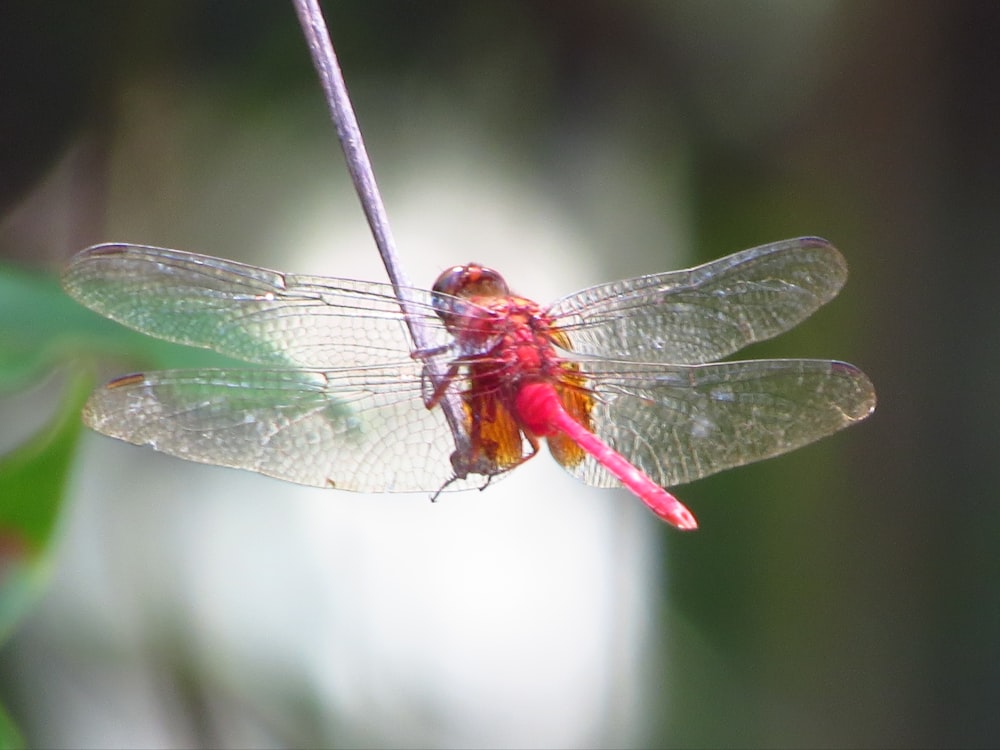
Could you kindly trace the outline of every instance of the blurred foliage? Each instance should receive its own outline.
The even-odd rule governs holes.
[[[0,566],[2,570],[0,581],[0,639],[5,639],[17,621],[40,592],[47,570],[53,539],[59,520],[78,437],[81,430],[79,413],[93,380],[85,374],[73,376],[55,419],[27,442],[0,458]]]
[[[214,353],[159,341],[136,333],[87,310],[63,293],[55,277],[0,265],[0,393],[9,396],[38,381],[59,364],[71,360],[76,371],[63,388],[63,399],[51,421],[24,443],[0,458],[0,641],[6,640],[44,590],[82,424],[79,415],[94,380],[92,373],[100,359],[158,366],[223,366],[230,361]],[[19,747],[22,743],[14,726],[0,706],[0,748]]]
[[[118,368],[143,366],[147,368],[227,366],[236,362],[215,353],[161,341],[132,331],[85,308],[63,293],[56,276],[31,272],[9,266],[0,266],[0,394],[20,389],[36,381],[51,367],[70,358],[93,362],[114,362]]]
[[[18,750],[27,746],[17,728],[12,721],[5,710],[0,706],[0,749],[5,750]]]
[[[32,273],[8,266],[0,266],[0,393],[9,392],[26,386],[43,373],[58,360],[60,351],[71,345],[73,339],[72,332],[66,329],[66,322],[75,318],[79,307],[62,292],[56,279],[48,275]]]

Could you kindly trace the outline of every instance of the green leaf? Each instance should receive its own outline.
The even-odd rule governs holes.
[[[20,733],[4,708],[0,705],[0,750],[20,750],[26,746]]]
[[[36,381],[62,360],[122,358],[122,372],[135,365],[143,367],[200,367],[226,365],[232,361],[207,351],[162,342],[135,332],[103,318],[76,303],[64,293],[55,277],[0,265],[0,392],[16,391]],[[0,460],[0,642],[5,638],[36,597],[45,579],[50,542],[58,520],[74,450],[81,428],[79,413],[92,384],[90,374],[73,376],[60,411],[49,426]]]
[[[132,361],[144,368],[183,368],[233,365],[234,361],[211,352],[160,341],[128,329],[83,307],[65,294],[54,276],[30,272],[10,266],[0,266],[0,392],[13,392],[38,379],[58,362],[69,358],[100,356],[103,360],[109,356]]]
[[[10,267],[0,267],[0,390],[11,391],[25,385],[47,369],[54,361],[54,346],[62,334],[61,330],[67,321],[74,318],[74,303],[62,293],[56,279]]]
[[[58,522],[74,453],[81,429],[79,414],[92,382],[91,376],[77,375],[69,385],[62,405],[53,421],[26,442],[0,459],[0,642],[7,637],[15,624],[33,603],[47,577],[51,544]]]

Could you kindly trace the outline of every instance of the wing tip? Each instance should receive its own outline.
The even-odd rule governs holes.
[[[84,288],[88,282],[101,275],[99,271],[92,265],[107,259],[112,259],[124,255],[129,249],[136,246],[123,243],[102,243],[87,247],[71,256],[64,267],[60,277],[61,287],[74,299],[89,307],[81,298]]]
[[[844,413],[851,423],[862,421],[874,413],[877,405],[877,397],[874,385],[870,378],[859,368],[849,363],[840,361],[831,361],[830,366],[831,372],[851,381],[855,388],[857,397],[851,404],[852,408]]]

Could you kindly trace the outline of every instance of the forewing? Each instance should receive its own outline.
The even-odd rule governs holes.
[[[63,286],[71,296],[97,312],[141,332],[173,342],[210,349],[235,358],[264,365],[327,368],[386,364],[409,356],[409,336],[390,284],[286,274],[222,259],[173,250],[133,245],[115,244],[90,247],[74,257],[63,275]],[[445,346],[451,339],[430,307],[428,292],[408,288],[406,294],[432,337],[428,347]]]
[[[808,237],[777,242],[754,248],[690,269],[635,278],[589,288],[555,302],[549,310],[558,328],[569,336],[572,350],[580,355],[674,364],[698,364],[720,359],[756,341],[765,340],[795,326],[836,295],[846,280],[847,266],[841,254],[825,240]]]
[[[670,366],[598,361],[581,362],[584,371],[593,378],[590,384],[596,399],[590,415],[597,434],[662,487],[681,484],[727,469],[786,453],[866,418],[875,408],[875,391],[869,379],[855,366],[838,361],[790,359],[729,362],[696,366]],[[581,465],[566,468],[589,484],[602,487],[619,486],[618,482],[589,456]]]
[[[426,410],[420,396],[420,366],[406,361],[396,366],[351,370],[184,370],[143,373],[120,378],[94,392],[84,410],[84,423],[101,433],[189,460],[253,471],[304,485],[360,491],[438,491],[452,478],[450,454],[454,446],[440,409]],[[483,484],[481,476],[449,484],[450,490]]]

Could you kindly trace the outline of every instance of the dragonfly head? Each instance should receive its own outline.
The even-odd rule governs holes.
[[[436,312],[449,327],[459,317],[467,315],[467,310],[463,309],[457,300],[465,299],[507,297],[510,293],[507,283],[497,271],[474,263],[452,267],[441,274],[432,287],[432,303]]]

